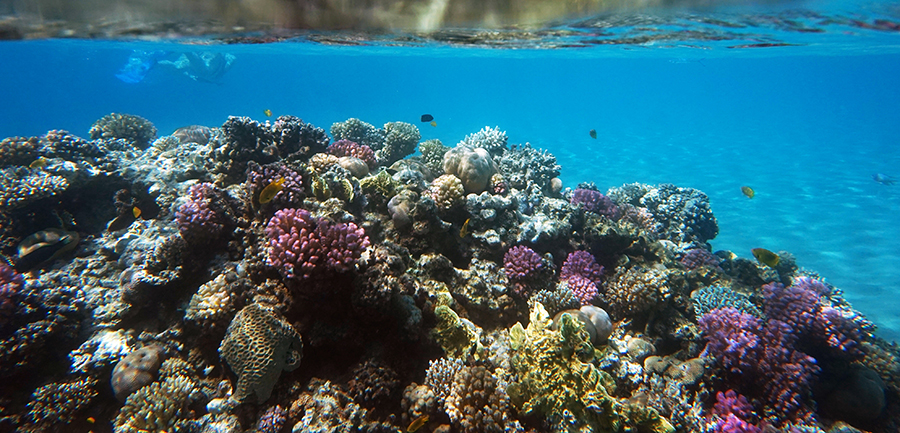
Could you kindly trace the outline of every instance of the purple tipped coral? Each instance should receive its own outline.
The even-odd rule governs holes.
[[[531,249],[521,245],[510,248],[504,256],[504,268],[507,277],[517,292],[523,295],[526,290],[527,282],[535,278],[543,268],[541,256]]]
[[[720,433],[759,433],[763,430],[749,421],[753,414],[752,407],[744,396],[737,393],[730,389],[725,392],[718,392],[716,398],[716,402],[713,408],[713,414],[721,418],[714,427],[713,432]]]
[[[574,189],[570,202],[572,205],[581,205],[585,210],[602,215],[617,221],[621,214],[618,208],[612,200],[598,191],[592,189],[582,188]]]
[[[268,237],[268,263],[278,268],[287,276],[307,277],[316,271],[331,270],[342,272],[349,270],[369,244],[369,240],[364,231],[353,223],[332,223],[326,219],[316,220],[308,211],[301,209],[284,209],[276,212],[274,216],[269,222],[265,230]]]
[[[15,271],[12,267],[0,262],[0,328],[6,323],[12,315],[15,309],[15,302],[14,297],[18,291],[24,284],[24,280],[23,276]]]
[[[222,193],[212,183],[201,183],[192,186],[189,190],[189,196],[188,201],[180,206],[176,212],[175,219],[182,237],[189,242],[207,242],[215,239],[223,232],[225,225],[225,218],[211,206],[213,201],[219,199]]]
[[[704,267],[716,268],[721,269],[719,265],[721,261],[720,259],[705,249],[701,248],[695,248],[686,252],[680,261],[688,270],[695,270]]]
[[[341,157],[346,156],[358,158],[366,163],[370,169],[375,167],[377,164],[374,151],[368,145],[359,144],[349,140],[343,139],[335,142],[328,146],[328,152],[336,156]]]
[[[567,282],[568,286],[579,299],[583,305],[588,305],[595,298],[599,295],[597,284],[601,281],[603,268],[596,262],[594,256],[585,251],[576,251],[569,254],[561,269],[560,277]]]

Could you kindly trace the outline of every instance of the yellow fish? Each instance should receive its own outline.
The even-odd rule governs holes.
[[[34,169],[42,168],[46,167],[48,163],[48,159],[43,157],[39,157],[29,165],[29,168]]]
[[[435,121],[431,121],[430,124],[432,127],[436,127],[437,126],[437,122]]]
[[[271,117],[273,113],[272,112],[270,109],[266,109],[265,108],[264,113],[267,117]]]
[[[460,230],[459,234],[461,238],[464,238],[469,234],[468,227],[470,220],[471,219],[467,219],[464,223]]]
[[[132,210],[132,213],[135,218],[136,218],[140,217],[141,213],[142,213],[140,209],[136,206],[134,206]]]
[[[407,433],[413,433],[420,429],[429,419],[429,415],[426,414],[419,417],[412,421],[409,425],[407,429]]]
[[[268,185],[260,192],[259,199],[259,203],[263,204],[267,203],[273,199],[275,195],[283,189],[283,185],[285,181],[284,177],[272,182]]]
[[[780,258],[778,255],[766,249],[762,248],[755,248],[751,250],[755,258],[761,263],[773,268],[779,264]]]
[[[741,189],[742,193],[746,196],[751,199],[755,196],[755,192],[751,187],[747,186],[742,186]]]

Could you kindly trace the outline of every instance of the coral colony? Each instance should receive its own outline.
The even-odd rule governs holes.
[[[229,117],[221,127],[188,126],[163,137],[146,118],[116,113],[100,118],[89,130],[90,140],[57,129],[39,137],[11,137],[0,142],[0,249],[7,260],[0,264],[0,431],[42,432],[64,429],[131,432],[507,432],[900,432],[900,350],[872,335],[875,327],[851,307],[838,290],[781,251],[771,266],[727,252],[712,253],[708,243],[719,231],[707,196],[699,190],[671,185],[626,184],[601,193],[593,183],[564,188],[555,156],[526,143],[510,145],[503,130],[487,127],[448,147],[437,140],[422,141],[416,125],[396,121],[377,127],[355,118],[333,124],[328,132],[288,115],[264,123],[241,117]]]

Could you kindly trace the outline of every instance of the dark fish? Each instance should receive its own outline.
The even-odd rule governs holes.
[[[18,246],[15,267],[16,271],[23,272],[29,270],[45,262],[53,261],[62,255],[74,249],[81,237],[75,232],[71,232],[60,229],[51,228],[33,234],[25,238]]]
[[[434,120],[434,118],[432,115],[428,114],[425,114],[421,115],[421,122],[430,122]]]
[[[592,129],[589,132],[590,137],[594,139],[598,138],[597,137],[597,134],[596,130]]]
[[[137,217],[133,215],[133,211],[132,213],[124,213],[119,215],[108,223],[106,230],[109,232],[114,232],[128,227],[135,221]]]
[[[755,248],[751,250],[751,251],[755,258],[761,263],[773,268],[778,265],[780,261],[780,257],[775,253],[766,249],[762,248]]]
[[[746,196],[751,199],[755,196],[755,192],[751,187],[747,186],[742,186],[741,189],[742,193]]]
[[[207,144],[213,131],[208,127],[200,125],[192,125],[176,129],[171,136],[178,138],[181,143],[186,143],[193,142],[202,145]]]
[[[892,176],[885,175],[880,173],[877,173],[872,175],[873,180],[883,185],[890,186],[896,183],[897,179]]]

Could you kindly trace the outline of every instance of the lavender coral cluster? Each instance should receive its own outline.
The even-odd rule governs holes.
[[[569,202],[574,205],[581,205],[587,211],[593,212],[607,217],[616,221],[621,215],[618,207],[610,198],[595,190],[587,188],[578,188],[574,190]]]
[[[527,284],[538,276],[543,267],[541,256],[527,246],[519,245],[509,249],[504,256],[504,268],[507,277],[512,284],[517,293],[524,294],[527,290]]]
[[[597,264],[593,255],[585,251],[576,251],[569,254],[561,269],[560,277],[562,281],[566,281],[569,287],[575,295],[581,302],[582,305],[589,305],[599,294],[598,289],[598,285],[601,281],[603,268]]]
[[[253,161],[248,164],[246,186],[252,195],[254,203],[258,204],[260,193],[269,185],[283,178],[282,189],[271,199],[269,207],[278,208],[301,205],[305,196],[304,180],[301,173],[287,165],[282,163],[276,163],[260,165]]]
[[[822,297],[828,290],[827,286],[812,278],[799,277],[790,288],[774,282],[763,287],[765,301],[764,312],[768,319],[764,322],[752,315],[730,307],[714,309],[700,318],[699,325],[709,342],[706,349],[733,378],[740,378],[740,390],[763,398],[778,412],[773,416],[776,423],[805,418],[812,413],[808,403],[813,385],[820,368],[816,359],[809,354],[849,359],[859,359],[863,354],[859,344],[863,337],[863,331],[859,322],[823,302]]]
[[[199,243],[211,241],[218,237],[224,230],[226,222],[224,216],[213,208],[212,203],[222,194],[212,183],[200,183],[190,187],[188,201],[181,205],[176,212],[175,219],[181,235],[186,241]]]
[[[333,223],[326,219],[317,219],[304,209],[283,209],[276,212],[267,225],[265,231],[268,238],[268,264],[277,268],[288,277],[307,277],[318,271],[328,270],[344,272],[350,269],[369,245],[369,240],[363,229],[352,223]]]

